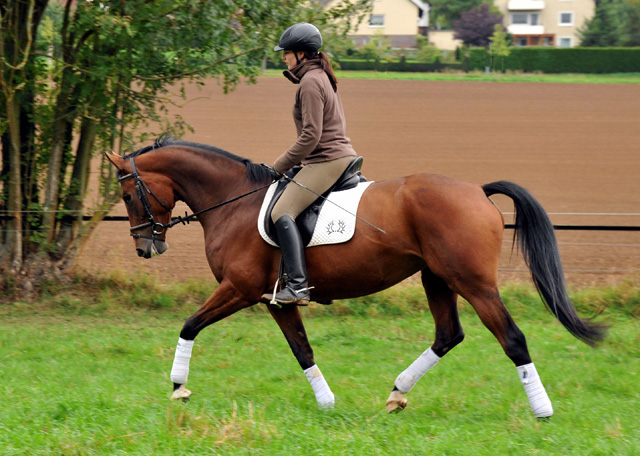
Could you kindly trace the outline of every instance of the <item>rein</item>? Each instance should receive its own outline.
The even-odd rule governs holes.
[[[169,223],[165,224],[156,221],[153,216],[147,195],[147,193],[152,196],[162,207],[170,213],[171,211],[153,192],[142,179],[137,171],[134,161],[134,157],[130,157],[130,161],[132,172],[124,176],[117,178],[117,182],[121,183],[129,179],[134,179],[136,190],[141,201],[149,222],[144,223],[130,228],[131,237],[148,239],[154,241],[166,242],[165,240],[155,237],[162,234],[167,230],[180,223],[184,225],[188,224],[199,215],[218,208],[250,195],[270,186],[272,182],[260,187],[222,202],[189,215],[185,211],[185,217],[181,216],[173,217]],[[153,228],[151,237],[135,233],[137,231],[149,227]]]

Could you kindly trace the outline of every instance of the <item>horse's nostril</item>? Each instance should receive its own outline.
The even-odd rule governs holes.
[[[136,250],[137,254],[139,257],[143,257],[144,256],[144,252],[143,249],[137,248]]]

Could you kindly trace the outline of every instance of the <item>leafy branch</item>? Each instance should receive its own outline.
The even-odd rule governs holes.
[[[162,77],[153,77],[133,76],[134,80],[147,81],[157,81],[168,82],[187,77],[206,73],[213,68],[221,64],[247,54],[263,49],[263,47],[255,47],[218,60],[206,66],[189,71]]]

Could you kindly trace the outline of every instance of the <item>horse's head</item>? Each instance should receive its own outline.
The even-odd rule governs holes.
[[[175,199],[171,181],[165,176],[153,171],[140,171],[134,157],[124,158],[116,154],[104,153],[118,171],[118,180],[122,188],[122,198],[125,204],[130,223],[131,235],[134,239],[137,254],[141,257],[150,258],[156,254],[163,254],[168,248],[165,238],[167,229],[171,220],[171,212],[175,205]],[[143,161],[142,157],[139,157],[139,162]]]

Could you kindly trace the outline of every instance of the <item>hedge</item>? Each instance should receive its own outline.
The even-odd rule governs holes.
[[[357,60],[341,60],[339,64],[340,70],[351,71],[358,71],[371,70],[385,72],[385,71],[400,72],[440,72],[446,69],[462,69],[462,63],[439,63],[441,62],[428,63],[410,62],[403,60],[396,62],[381,61],[373,60],[369,61]]]
[[[407,72],[440,72],[446,69],[463,70],[463,63],[442,63],[438,62],[432,63],[428,63],[410,62],[403,60],[397,62],[393,62],[373,60],[368,61],[364,60],[349,60],[333,61],[334,67],[347,71],[354,71]],[[267,68],[287,69],[281,61],[276,63],[271,62],[267,62]]]
[[[558,48],[536,47],[512,47],[508,56],[504,58],[504,70],[550,73],[613,73],[640,72],[640,48]],[[483,48],[471,48],[469,51],[468,70],[484,70],[488,65],[495,70],[503,70],[502,61],[497,57],[491,66],[487,51]]]
[[[531,72],[554,73],[617,73],[640,72],[640,47],[630,48],[562,48],[540,47],[511,47],[509,56],[504,59],[504,70]],[[488,66],[498,71],[503,69],[503,62],[498,57],[491,63],[487,51],[483,48],[470,48],[468,52],[468,57],[461,63],[421,63],[402,60],[395,62],[372,60],[368,61],[351,59],[343,59],[334,62],[336,66],[343,70],[411,72],[440,72],[447,69],[468,71],[473,70],[484,70]],[[285,69],[284,62],[267,62],[267,67]]]

